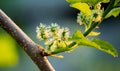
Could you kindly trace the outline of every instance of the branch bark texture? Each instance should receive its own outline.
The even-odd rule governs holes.
[[[38,45],[35,43],[22,31],[10,18],[0,9],[0,27],[1,27],[13,37],[17,42],[24,50],[31,58],[33,61],[38,67],[41,71],[56,71],[54,69],[46,57],[45,55],[44,57],[44,51],[43,47]]]

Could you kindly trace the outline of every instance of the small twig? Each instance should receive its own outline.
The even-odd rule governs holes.
[[[84,34],[85,38],[92,30],[96,29],[94,28],[100,24],[100,22],[96,22],[92,25],[93,26],[89,28]]]
[[[44,50],[42,46],[39,46],[35,43],[21,30],[8,16],[0,9],[0,27],[1,27],[13,37],[17,42],[24,50],[31,58],[33,61],[38,67],[41,71],[56,71],[54,69],[49,62],[46,57],[43,53],[44,53]]]
[[[110,0],[110,3],[107,8],[103,14],[102,18],[103,16],[103,18],[112,10],[114,6],[115,0]]]

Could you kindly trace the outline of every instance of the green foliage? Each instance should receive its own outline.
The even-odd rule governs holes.
[[[120,0],[114,0],[114,3],[112,7],[111,5],[111,8],[109,9],[111,9],[105,17],[106,18],[108,18],[112,16],[117,17],[120,13]],[[111,2],[111,4],[112,4],[112,3]]]
[[[8,34],[4,33],[2,34],[0,34],[0,67],[11,67],[16,65],[18,61],[18,55],[16,49],[16,43],[15,42]]]
[[[94,6],[98,3],[101,2],[106,3],[110,1],[111,0],[65,0],[69,3],[76,3],[80,2],[92,4],[90,5]]]
[[[83,46],[96,47],[100,47],[95,43],[90,41],[90,40],[83,36],[83,34],[78,30],[76,31],[75,32],[72,37],[72,41],[73,39],[79,46]]]
[[[78,46],[85,46],[97,48],[97,49],[105,52],[112,55],[112,56],[117,57],[118,55],[116,49],[109,43],[105,41],[103,41],[99,39],[93,39],[92,41],[83,36],[83,35],[78,29],[73,35],[72,39],[78,44],[80,45]]]
[[[100,46],[100,47],[96,49],[98,49],[108,53],[114,56],[115,57],[119,56],[118,55],[118,54],[115,48],[109,43],[105,41],[98,39],[93,39],[92,42],[93,42]]]
[[[104,17],[107,18],[108,18],[112,16],[117,17],[120,13],[120,7],[118,7],[113,9]]]
[[[86,14],[87,16],[91,15],[91,11],[89,6],[87,5],[89,4],[78,2],[80,3],[77,3],[71,4],[71,7],[75,8]]]

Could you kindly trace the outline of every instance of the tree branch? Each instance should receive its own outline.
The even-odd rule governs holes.
[[[49,62],[46,57],[45,55],[44,57],[44,50],[42,46],[39,46],[35,43],[21,30],[8,16],[0,9],[0,27],[1,27],[13,37],[17,42],[24,50],[31,58],[33,61],[38,67],[41,71],[56,71],[54,69]]]

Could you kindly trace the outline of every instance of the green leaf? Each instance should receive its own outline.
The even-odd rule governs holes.
[[[120,7],[116,8],[115,8],[110,11],[106,16],[105,18],[108,18],[112,16],[117,17],[120,13]]]
[[[70,6],[79,10],[84,13],[88,16],[91,15],[91,11],[90,8],[87,3],[83,3],[79,2],[77,3],[71,4]]]
[[[97,49],[105,52],[112,55],[112,56],[117,57],[118,55],[118,54],[115,48],[109,43],[105,41],[103,41],[99,39],[94,39],[91,41],[89,40],[85,37],[83,35],[78,29],[77,32],[76,30],[72,37],[72,41],[73,40],[80,46],[84,46],[93,47]]]
[[[72,38],[76,39],[74,38],[78,39],[77,38],[81,39],[84,38],[83,34],[80,32],[82,31],[76,30],[73,35]]]
[[[92,42],[85,37],[84,38],[83,34],[78,30],[74,32],[76,33],[73,34],[72,40],[73,40],[80,46],[84,46],[95,47],[99,48],[99,47],[96,43]]]
[[[88,36],[96,36],[100,35],[100,32],[96,32],[92,31],[93,32],[90,32]]]
[[[115,48],[109,43],[105,41],[98,39],[94,39],[91,41],[99,45],[100,47],[96,49],[98,49],[112,55],[112,56],[117,57],[118,55],[118,54]]]
[[[110,1],[111,0],[65,0],[69,3],[76,3],[80,2],[87,3],[91,4],[93,6],[100,2],[106,3]]]
[[[0,33],[0,67],[12,67],[16,65],[18,61],[19,57],[18,59],[18,55],[16,49],[16,44],[14,40],[7,34],[6,33],[2,33],[1,35]]]
[[[115,0],[114,6],[117,6],[119,4],[120,6],[120,0]]]

